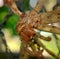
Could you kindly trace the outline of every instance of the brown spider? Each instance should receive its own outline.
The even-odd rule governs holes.
[[[34,37],[37,36],[37,37],[42,39],[44,40],[48,40],[52,39],[49,37],[45,37],[40,34],[37,35],[37,31],[36,33],[35,29],[42,30],[48,32],[59,34],[60,34],[60,28],[57,27],[52,25],[53,24],[51,23],[60,22],[60,14],[59,10],[60,12],[60,7],[57,8],[53,11],[42,13],[39,14],[39,10],[40,12],[43,7],[45,5],[43,4],[47,1],[45,0],[38,0],[38,2],[36,6],[33,10],[29,12],[24,14],[24,13],[19,11],[16,5],[14,0],[4,0],[6,5],[10,7],[14,13],[16,13],[19,17],[20,15],[20,18],[18,22],[17,23],[16,29],[18,33],[22,38],[23,40],[21,41],[24,41],[29,44],[29,42],[31,42]],[[50,23],[51,25],[49,25]],[[35,52],[35,54],[36,54],[36,53]]]

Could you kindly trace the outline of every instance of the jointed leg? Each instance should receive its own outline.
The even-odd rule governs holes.
[[[22,16],[23,13],[20,11],[18,9],[14,0],[4,0],[6,5],[11,8],[12,11],[19,16]]]
[[[36,7],[32,10],[35,11],[39,13],[39,10],[40,12],[43,7],[46,1],[47,0],[38,0]]]
[[[43,26],[39,26],[37,29],[44,31],[53,33],[58,34],[60,34],[60,28],[50,25],[46,25],[44,24]]]
[[[53,23],[60,22],[60,15],[59,11],[60,13],[60,8],[59,7],[54,10],[55,11],[48,12],[41,14],[41,18],[43,22],[44,25],[44,23],[47,24]]]

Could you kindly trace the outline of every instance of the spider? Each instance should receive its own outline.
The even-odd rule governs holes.
[[[26,13],[24,13],[18,10],[17,6],[16,7],[15,0],[4,0],[6,6],[6,5],[10,7],[12,11],[14,12],[15,14],[17,14],[20,18],[19,18],[19,21],[17,22],[16,29],[19,35],[21,36],[22,39],[22,41],[26,42],[27,44],[25,44],[30,46],[30,42],[32,42],[33,39],[35,42],[34,37],[36,37],[37,36],[39,38],[43,39],[43,40],[47,40],[48,41],[52,39],[50,37],[45,37],[35,31],[35,29],[42,30],[42,31],[51,32],[51,33],[60,34],[60,28],[57,27],[52,25],[52,23],[60,22],[60,12],[59,12],[60,11],[60,7],[58,7],[54,10],[49,12],[39,13],[42,9],[44,5],[44,3],[46,2],[46,0],[38,0],[36,7],[32,10]],[[37,53],[35,53],[33,55],[35,54],[36,55]],[[35,52],[36,50],[34,51]],[[39,55],[39,52],[38,55]],[[51,24],[49,25],[49,24]],[[31,46],[32,47],[32,46]],[[32,48],[33,49],[33,48]],[[41,52],[40,52],[41,53]]]

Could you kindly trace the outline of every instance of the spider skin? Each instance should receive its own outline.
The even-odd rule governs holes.
[[[35,34],[35,32],[33,28],[37,28],[40,24],[41,22],[42,21],[38,19],[40,19],[40,15],[38,14],[36,13],[38,12],[33,11],[28,13],[23,16],[23,19],[22,16],[23,13],[20,12],[17,7],[14,1],[16,0],[4,0],[5,4],[11,8],[14,13],[20,15],[21,17],[21,18],[18,24],[20,25],[15,26],[20,28],[16,29],[18,30],[16,31],[21,33],[19,33],[25,41],[29,41]],[[19,29],[22,28],[22,27],[24,26],[24,28],[23,29]],[[30,13],[31,13],[31,14],[30,15]],[[26,16],[27,16],[27,17],[26,18]],[[33,20],[33,18],[34,18],[34,19]],[[23,23],[23,24],[22,25],[22,23]],[[21,30],[22,31],[20,31],[20,30]]]
[[[8,4],[10,7],[14,1],[15,0],[4,0],[5,4]]]
[[[15,0],[4,0],[5,4],[10,7],[13,12],[21,17],[20,21],[18,21],[18,23],[16,27],[17,31],[19,34],[20,35],[21,35],[24,40],[27,41],[31,40],[34,35],[36,34],[34,30],[35,27],[37,29],[41,24],[41,19],[39,18],[41,18],[39,14],[38,14],[36,9],[34,12],[34,10],[26,14],[24,14],[18,10],[18,9],[15,3]],[[23,19],[22,17],[23,14]]]

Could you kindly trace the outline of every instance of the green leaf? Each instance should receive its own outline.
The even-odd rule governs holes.
[[[23,4],[23,7],[22,8],[24,11],[29,10],[29,0],[25,0]]]
[[[15,30],[16,24],[17,22],[19,17],[17,15],[13,14],[12,15],[10,18],[9,17],[6,23],[6,26],[5,24],[3,28],[7,28],[11,30],[13,34],[16,34],[16,28]],[[8,13],[8,8],[7,7],[3,7],[1,8],[0,9],[0,24],[3,20],[4,22],[4,18]]]

